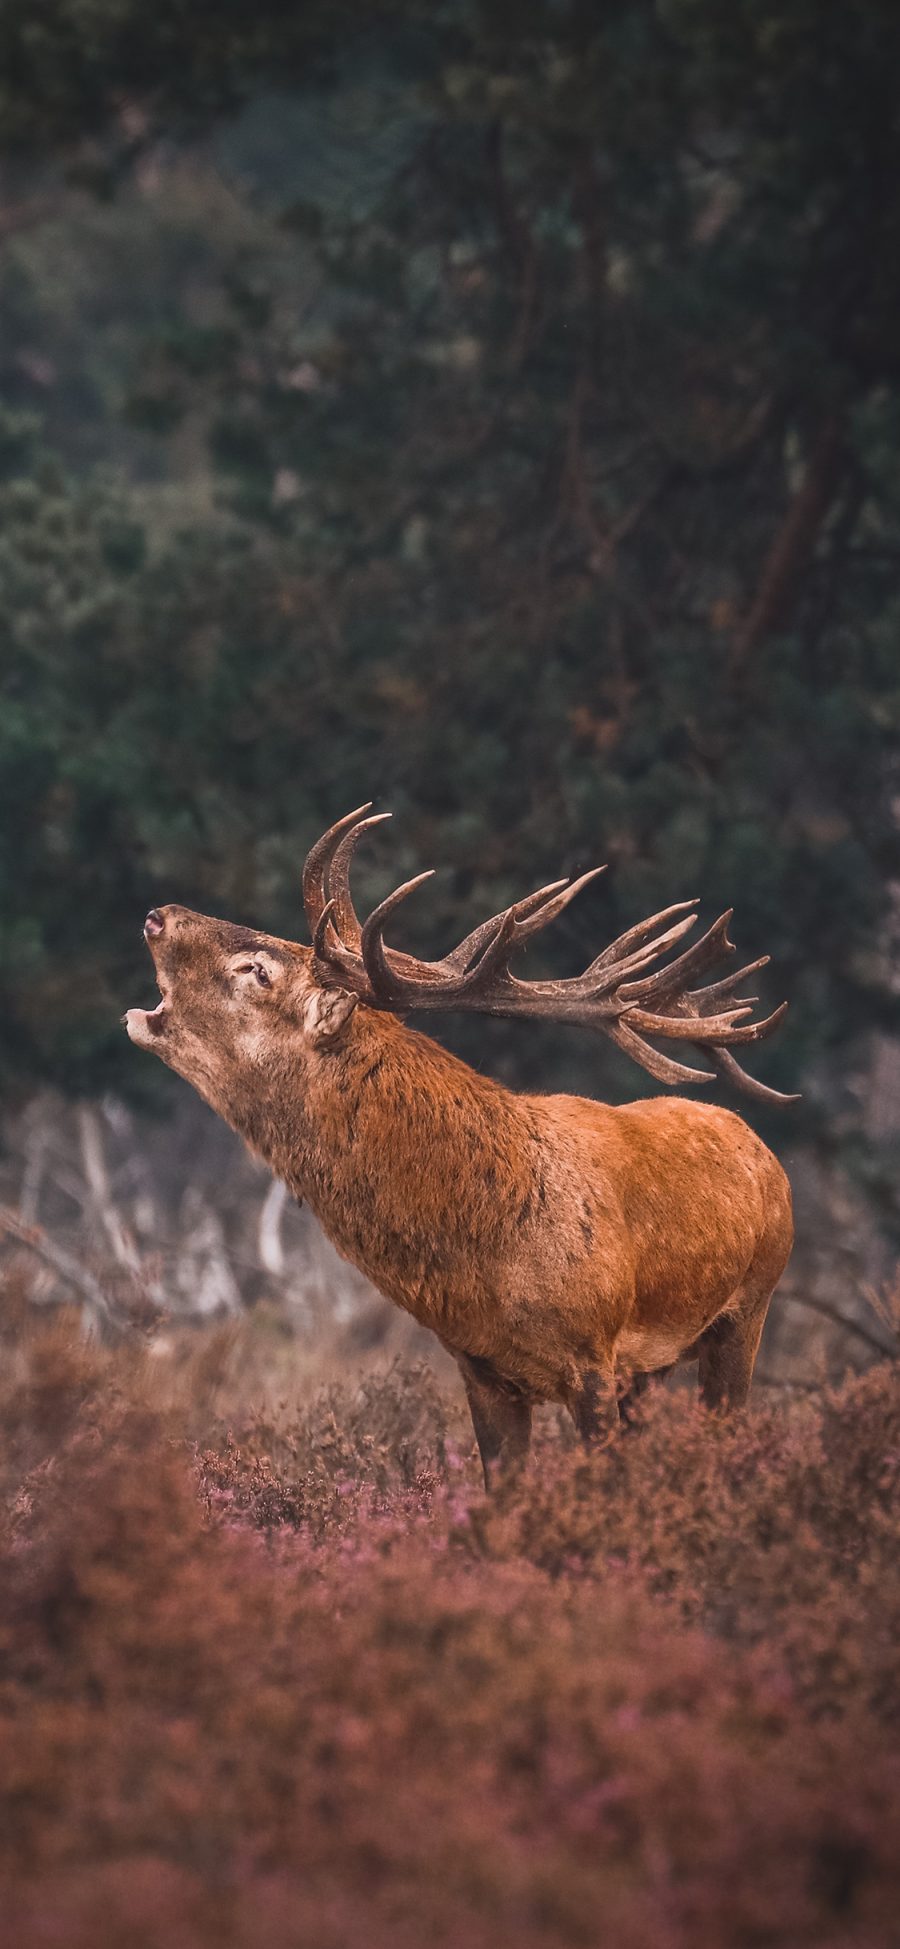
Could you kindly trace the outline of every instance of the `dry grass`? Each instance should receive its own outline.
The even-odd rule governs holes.
[[[0,1584],[0,1912],[20,1949],[272,1949],[458,1945],[460,1949],[616,1944],[616,1949],[782,1944],[788,1949],[868,1949],[894,1942],[900,1893],[898,1724],[900,1373],[888,1363],[834,1393],[760,1406],[740,1424],[710,1424],[682,1394],[656,1400],[639,1437],[587,1460],[550,1419],[524,1483],[486,1506],[460,1401],[428,1368],[399,1368],[296,1401],[287,1355],[252,1327],[228,1339],[193,1337],[182,1360],[164,1363],[145,1348],[90,1349],[69,1320],[19,1317],[8,1289],[2,1412],[3,1572]]]

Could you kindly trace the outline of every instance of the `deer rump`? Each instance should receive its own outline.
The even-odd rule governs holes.
[[[724,1077],[759,1100],[789,1102],[745,1073],[731,1051],[773,1032],[784,1008],[757,1023],[737,990],[766,958],[706,986],[693,985],[731,948],[726,913],[690,948],[680,944],[696,923],[695,902],[681,902],[631,928],[571,980],[517,981],[509,957],[562,911],[594,874],[545,887],[483,923],[440,962],[424,962],[385,945],[386,923],[427,874],[398,887],[361,925],[350,894],[349,867],[359,838],[378,822],[365,806],[334,826],[309,852],[302,877],[312,949],[173,907],[153,911],[144,927],[164,998],[157,1010],[128,1012],[129,1033],[189,1080],[314,1210],[334,1242],[380,1289],[434,1330],[460,1363],[488,1482],[527,1450],[534,1401],[564,1400],[585,1439],[608,1439],[652,1374],[697,1356],[702,1396],[712,1408],[740,1405],[747,1396],[766,1310],[792,1245],[790,1192],[779,1163],[743,1121],[728,1110],[672,1096],[614,1108],[582,1098],[519,1095],[480,1075],[398,1019],[413,1009],[463,1009],[598,1027],[660,1081],[670,1084]],[[713,1068],[696,1069],[654,1047],[661,1038],[700,1049]]]

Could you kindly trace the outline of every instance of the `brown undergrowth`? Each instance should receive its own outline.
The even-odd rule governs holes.
[[[893,1943],[899,1904],[900,1373],[887,1363],[832,1394],[760,1404],[738,1424],[712,1424],[679,1392],[653,1401],[639,1434],[588,1460],[551,1418],[523,1483],[485,1504],[460,1399],[423,1366],[343,1381],[298,1404],[286,1390],[255,1411],[246,1398],[246,1349],[196,1339],[165,1372],[146,1348],[86,1348],[72,1322],[9,1326],[2,1389],[3,1567],[0,1588],[0,1904],[9,1938],[24,1949],[208,1949],[310,1949],[586,1945],[678,1949],[710,1944],[845,1949]]]

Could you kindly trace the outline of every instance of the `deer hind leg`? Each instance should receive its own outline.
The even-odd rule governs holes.
[[[698,1345],[700,1395],[705,1406],[719,1414],[743,1407],[749,1394],[755,1362],[774,1285],[771,1275],[761,1276],[752,1268],[726,1310],[701,1335]]]
[[[532,1404],[528,1396],[513,1384],[502,1379],[486,1360],[470,1356],[456,1356],[464,1383],[483,1470],[486,1490],[490,1490],[502,1476],[514,1473],[528,1453],[531,1438]]]
[[[794,1238],[789,1187],[780,1167],[775,1166],[769,1185],[769,1221],[755,1257],[727,1307],[701,1336],[698,1345],[700,1394],[706,1406],[720,1412],[742,1407],[748,1396],[759,1345],[772,1295],[788,1260]]]

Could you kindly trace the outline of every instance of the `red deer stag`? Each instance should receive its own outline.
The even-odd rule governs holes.
[[[150,912],[144,926],[163,999],[153,1011],[130,1009],[125,1019],[130,1038],[180,1072],[313,1211],[336,1246],[388,1296],[435,1332],[461,1368],[487,1481],[527,1451],[534,1403],[563,1401],[585,1439],[607,1438],[650,1377],[697,1357],[702,1397],[712,1407],[738,1406],[746,1399],[766,1311],[793,1242],[789,1185],[780,1164],[746,1124],[728,1110],[677,1097],[659,1097],[615,1108],[579,1097],[515,1094],[472,1069],[400,1019],[411,1009],[472,1011],[598,1027],[662,1084],[707,1082],[711,1076],[653,1048],[660,1037],[701,1048],[718,1074],[760,1100],[790,1102],[744,1074],[731,1051],[771,1033],[784,1009],[754,1024],[735,991],[768,957],[706,986],[691,985],[731,948],[725,914],[694,944],[658,965],[695,924],[694,902],[681,902],[628,929],[575,978],[520,981],[509,972],[509,956],[558,916],[595,873],[542,888],[480,925],[444,959],[427,963],[385,945],[385,926],[426,873],[391,892],[361,926],[352,903],[348,869],[360,836],[380,821],[364,806],[331,828],[309,852],[302,877],[311,948],[170,905]]]

